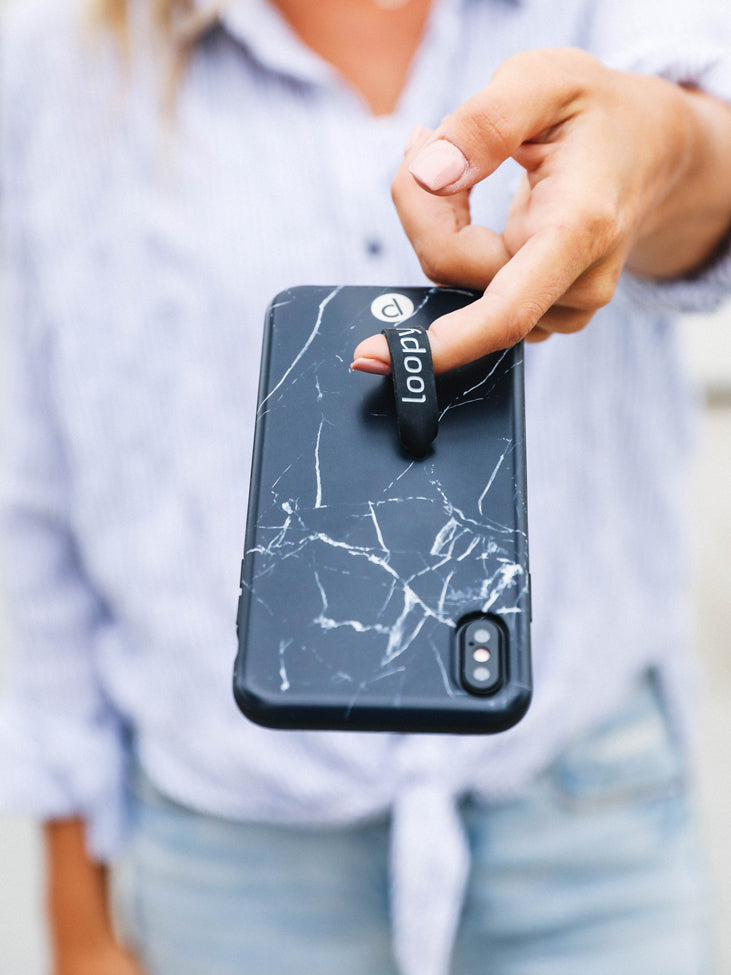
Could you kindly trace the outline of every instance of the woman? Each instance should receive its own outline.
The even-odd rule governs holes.
[[[701,890],[687,790],[683,743],[691,715],[685,622],[680,489],[689,409],[671,341],[674,310],[714,306],[731,288],[731,262],[723,243],[731,225],[730,16],[724,4],[566,2],[548,7],[535,0],[326,0],[234,0],[218,9],[159,0],[157,37],[142,2],[104,7],[105,38],[84,45],[75,16],[50,4],[20,9],[8,25],[3,81],[4,223],[10,275],[13,417],[2,508],[17,647],[10,699],[3,717],[2,793],[47,822],[51,927],[56,975],[215,975],[301,972],[402,973],[708,972]],[[577,332],[530,349],[527,364],[536,698],[520,726],[493,739],[272,733],[245,723],[230,698],[233,632],[261,322],[267,301],[282,288],[305,282],[419,284],[430,278],[488,289],[480,302],[430,330],[435,363],[440,371],[516,341]],[[126,936],[112,934],[104,863],[116,855],[121,864]],[[355,350],[354,370],[387,372],[384,343],[376,336]],[[173,120],[160,106],[173,55],[175,78]],[[394,172],[394,197],[412,252],[387,198]]]

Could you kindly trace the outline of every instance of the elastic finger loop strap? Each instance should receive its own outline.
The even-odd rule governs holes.
[[[408,454],[419,459],[426,455],[438,431],[438,406],[432,357],[427,332],[422,326],[410,326],[386,328],[381,331],[388,343],[391,358],[398,431],[402,446]]]

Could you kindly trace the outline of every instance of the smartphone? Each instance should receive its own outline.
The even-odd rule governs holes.
[[[279,294],[269,306],[265,326],[237,630],[234,694],[240,709],[253,721],[272,728],[409,732],[492,733],[510,728],[527,712],[531,694],[530,633],[530,585],[527,530],[523,352],[521,344],[436,378],[440,430],[429,452],[419,460],[406,454],[398,439],[392,379],[351,373],[349,366],[356,344],[386,325],[428,325],[437,318],[477,299],[477,292],[446,288],[312,287],[297,287]]]

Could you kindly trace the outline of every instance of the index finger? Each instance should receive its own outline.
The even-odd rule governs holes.
[[[428,331],[435,371],[441,373],[466,364],[492,352],[512,346],[525,337],[569,288],[585,269],[587,264],[584,234],[565,226],[550,226],[534,234],[497,274],[481,298],[469,306],[435,320]]]
[[[470,305],[437,319],[429,328],[428,332],[435,373],[441,373],[476,360],[492,352],[512,346],[525,337],[587,267],[586,235],[577,227],[564,224],[546,227],[535,233],[498,272],[482,297]],[[390,371],[390,358],[386,341],[382,335],[374,335],[360,343],[355,350],[353,368],[360,371],[384,373]]]

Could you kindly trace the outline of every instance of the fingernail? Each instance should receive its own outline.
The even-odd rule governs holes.
[[[468,165],[467,160],[459,148],[452,143],[444,139],[440,139],[422,149],[410,166],[409,170],[416,180],[427,189],[433,191],[438,191],[458,181],[466,170]]]
[[[361,357],[355,359],[351,365],[351,370],[377,375],[389,375],[391,371],[390,365],[379,360]]]

